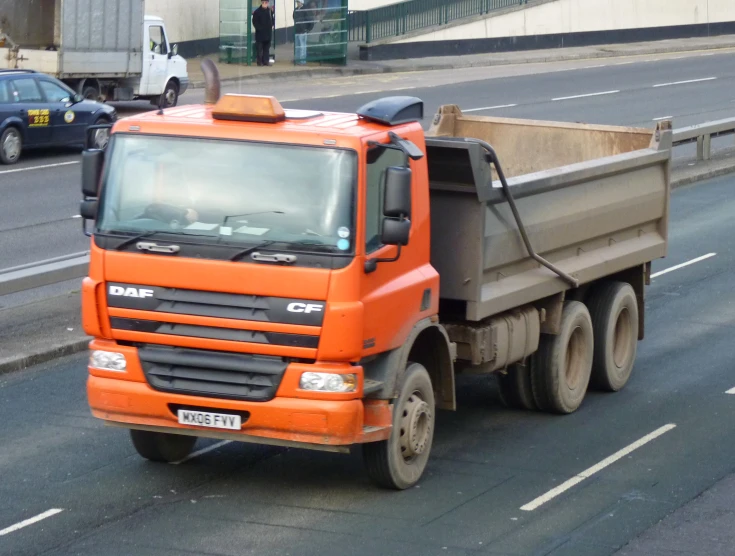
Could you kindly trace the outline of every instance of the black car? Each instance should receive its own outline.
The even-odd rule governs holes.
[[[50,76],[31,70],[0,70],[0,163],[13,164],[18,161],[24,149],[41,147],[82,146],[86,143],[88,126],[115,122],[117,118],[115,108],[96,101],[86,100],[62,82]],[[95,131],[93,139],[94,146],[101,148],[105,146],[109,136],[108,129]]]

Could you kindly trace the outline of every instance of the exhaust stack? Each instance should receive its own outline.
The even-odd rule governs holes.
[[[212,105],[217,103],[221,95],[221,84],[218,69],[212,60],[205,58],[201,63],[201,67],[205,80],[205,96],[204,105]]]

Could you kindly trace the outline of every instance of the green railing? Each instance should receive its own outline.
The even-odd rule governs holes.
[[[416,30],[447,24],[453,21],[484,14],[504,8],[527,3],[527,0],[406,0],[406,1],[369,10],[349,12],[349,41],[369,43],[381,39],[400,36]]]

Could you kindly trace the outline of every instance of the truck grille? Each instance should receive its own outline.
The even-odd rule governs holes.
[[[277,357],[229,353],[190,349],[153,346],[148,345],[137,349],[145,376],[150,386],[157,391],[226,399],[263,402],[271,400],[275,395],[288,364],[287,360]]]

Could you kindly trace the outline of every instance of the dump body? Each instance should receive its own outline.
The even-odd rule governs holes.
[[[531,244],[536,253],[584,285],[667,255],[670,172],[671,131],[472,116],[463,115],[457,106],[443,106],[426,136],[431,198],[431,262],[441,276],[440,298],[458,302],[466,320],[475,322],[568,290],[574,286],[530,257],[497,176],[484,157],[485,152],[478,144],[456,140],[460,138],[475,138],[489,143],[496,151]]]
[[[141,49],[143,44],[144,0],[24,0],[0,0],[0,30],[6,37],[4,46],[0,50],[0,68],[33,69],[63,79],[94,76],[98,78],[133,77],[141,74],[143,61]]]

